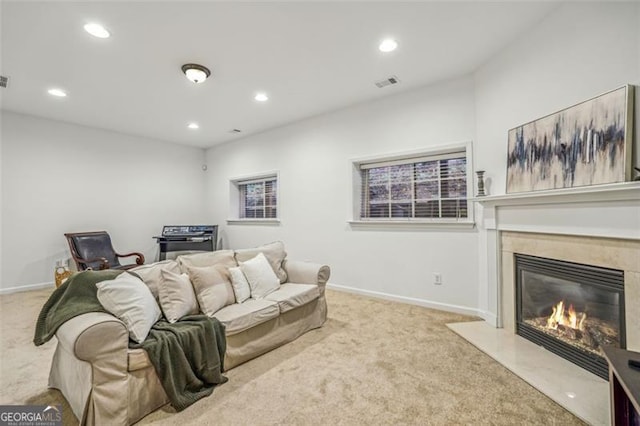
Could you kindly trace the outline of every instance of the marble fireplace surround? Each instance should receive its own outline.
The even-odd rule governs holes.
[[[625,309],[627,329],[627,348],[640,351],[640,181],[628,183],[533,193],[505,195],[474,199],[482,205],[482,216],[479,221],[483,234],[481,252],[485,256],[481,264],[485,265],[483,280],[486,287],[487,310],[483,318],[492,325],[515,332],[515,309],[514,254],[518,253],[621,270],[625,271]]]
[[[623,270],[625,274],[625,305],[626,343],[628,349],[640,351],[640,181],[616,184],[529,193],[479,197],[473,200],[479,204],[477,221],[480,232],[480,301],[482,322],[450,324],[449,327],[517,375],[589,424],[609,424],[608,382],[523,338],[515,333],[515,306],[514,253],[518,253]]]
[[[627,349],[640,351],[640,259],[638,255],[640,251],[640,241],[593,237],[571,236],[546,234],[511,232],[502,232],[501,237],[501,243],[502,287],[501,308],[503,315],[503,327],[515,333],[515,299],[514,254],[522,254],[596,266],[620,270],[624,270],[624,286],[626,339]]]

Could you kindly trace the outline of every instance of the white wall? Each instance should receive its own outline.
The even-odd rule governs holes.
[[[505,194],[507,134],[509,129],[628,83],[640,85],[640,3],[593,3],[571,2],[560,7],[526,35],[510,45],[475,73],[476,129],[476,166],[487,171],[486,175],[491,181],[490,194]],[[479,304],[481,310],[496,313],[497,276],[481,267],[480,299]],[[486,255],[493,256],[495,248],[481,231],[479,238],[480,265],[486,265]],[[639,130],[636,126],[636,153]],[[576,226],[580,226],[580,218],[576,217]]]
[[[478,308],[478,313],[489,320],[495,320],[497,302],[495,273],[486,269],[487,255],[494,256],[497,249],[486,233],[370,231],[353,230],[345,223],[350,182],[344,167],[347,159],[364,155],[398,151],[463,140],[474,140],[475,170],[486,169],[489,194],[503,194],[505,189],[507,133],[509,129],[627,83],[640,84],[640,5],[636,3],[568,3],[560,6],[532,30],[509,45],[474,73],[473,84],[465,80],[404,94],[368,105],[351,108],[288,126],[229,145],[209,149],[207,156],[215,171],[209,175],[208,190],[212,215],[222,224],[228,211],[228,178],[270,170],[281,171],[282,226],[276,227],[227,226],[223,234],[230,247],[249,246],[276,239],[284,240],[292,254],[331,263],[333,270],[332,282],[367,290],[455,305]],[[446,284],[440,288],[430,285],[432,272],[443,272]]]
[[[486,176],[492,179],[491,194],[503,194],[505,190],[507,135],[509,129],[626,84],[640,84],[638,8],[640,4],[636,2],[624,3],[609,2],[605,3],[571,2],[562,6],[527,35],[513,43],[475,73],[476,91],[477,166],[487,171]]]
[[[210,214],[223,229],[222,235],[226,248],[250,247],[275,240],[283,240],[291,258],[327,263],[332,267],[331,283],[387,294],[475,309],[477,297],[477,231],[391,230],[387,229],[373,230],[352,229],[347,223],[351,188],[350,159],[371,155],[392,153],[473,140],[474,130],[473,83],[471,79],[461,79],[432,87],[400,94],[381,100],[309,119],[241,140],[207,150],[207,161],[209,166],[207,196]],[[280,172],[280,226],[225,225],[229,209],[229,179],[272,170]],[[444,285],[437,286],[433,284],[433,272],[442,272]]]
[[[490,316],[496,313],[496,277],[486,270],[487,255],[496,251],[485,231],[388,230],[353,229],[347,224],[351,184],[348,167],[349,159],[473,140],[476,170],[485,169],[490,194],[504,194],[507,132],[513,127],[627,83],[640,84],[640,3],[564,3],[531,31],[514,41],[472,76],[323,115],[207,150],[208,173],[201,172],[202,150],[3,112],[1,153],[2,217],[0,255],[1,289],[51,281],[55,260],[68,254],[63,232],[93,229],[109,229],[119,250],[143,250],[152,261],[158,251],[152,238],[164,223],[218,223],[225,247],[247,247],[283,239],[292,258],[320,261],[332,265],[332,282],[362,290],[470,308]],[[227,225],[230,178],[273,170],[280,172],[281,225],[277,226]],[[432,285],[434,271],[443,273],[443,286]]]
[[[164,224],[207,223],[203,199],[205,179],[201,168],[204,161],[204,150],[106,131],[2,111],[2,265],[0,291],[53,281],[54,266],[57,259],[70,257],[63,233],[106,229],[110,233],[116,250],[120,252],[142,251],[150,262],[157,257],[157,246],[152,236],[160,233]]]

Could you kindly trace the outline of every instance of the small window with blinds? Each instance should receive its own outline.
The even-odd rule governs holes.
[[[277,206],[277,176],[270,176],[264,178],[241,181],[236,182],[239,194],[239,219],[275,219],[278,217]]]
[[[424,220],[437,221],[441,219],[446,221],[467,219],[469,215],[467,203],[467,159],[466,150],[432,155],[425,155],[388,161],[377,161],[360,163],[361,181],[362,185],[361,189],[360,220]]]

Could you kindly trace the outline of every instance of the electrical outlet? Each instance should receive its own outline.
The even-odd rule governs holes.
[[[442,277],[441,273],[434,273],[434,284],[437,285],[441,285],[442,283]]]

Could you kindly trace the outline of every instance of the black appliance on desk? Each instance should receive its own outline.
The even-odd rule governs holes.
[[[160,246],[159,260],[165,260],[167,252],[196,250],[199,251],[214,251],[216,247],[218,225],[171,225],[169,226],[163,226],[162,236],[154,236]]]

